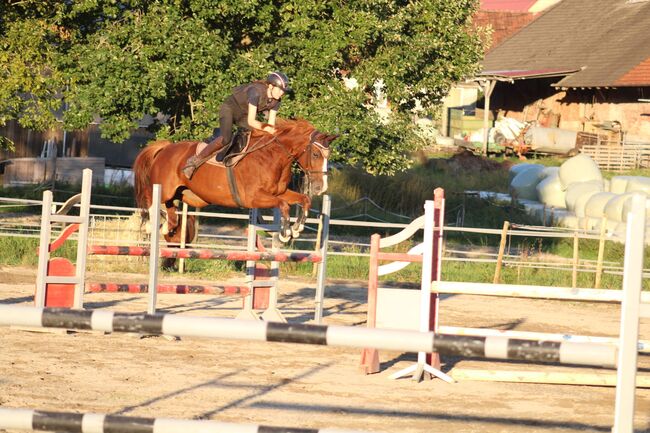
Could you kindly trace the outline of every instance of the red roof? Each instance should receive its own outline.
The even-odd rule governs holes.
[[[536,0],[481,0],[480,10],[489,11],[505,11],[524,12],[528,12],[531,7],[538,1]]]
[[[617,85],[630,86],[639,85],[646,86],[650,81],[650,58],[648,58],[642,62],[629,71],[618,79],[615,83]]]
[[[497,46],[506,39],[536,18],[535,14],[526,12],[485,11],[478,11],[474,17],[474,23],[478,26],[485,27],[489,26],[493,29],[492,37],[492,41],[488,50]]]

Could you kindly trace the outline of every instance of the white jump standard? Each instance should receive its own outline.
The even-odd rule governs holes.
[[[110,332],[142,333],[152,335],[167,335],[183,337],[203,337],[242,340],[249,340],[361,348],[368,347],[383,350],[410,352],[437,353],[443,355],[518,360],[612,367],[616,365],[617,349],[609,345],[593,343],[549,342],[534,340],[513,339],[497,336],[478,337],[437,334],[430,332],[337,326],[280,323],[169,314],[158,314],[154,315],[122,313],[105,310],[73,310],[62,308],[44,308],[0,305],[0,325],[91,330]]]

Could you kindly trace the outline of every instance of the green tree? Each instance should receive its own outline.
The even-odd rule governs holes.
[[[265,76],[268,71],[280,68],[291,77],[296,96],[283,102],[281,115],[305,117],[321,129],[342,134],[334,144],[334,159],[365,168],[368,172],[390,174],[409,166],[409,153],[420,145],[413,131],[412,115],[417,99],[426,113],[433,114],[451,85],[476,72],[483,48],[483,32],[472,28],[471,18],[477,6],[478,0],[362,0],[351,2],[328,0],[187,0],[129,1],[107,0],[54,1],[14,0],[4,2],[0,20],[0,124],[15,118],[26,128],[47,129],[62,121],[66,129],[79,129],[100,118],[102,135],[117,141],[125,139],[144,115],[159,116],[151,128],[161,139],[204,139],[218,126],[219,105],[236,85]],[[383,121],[373,107],[376,103],[373,89],[380,79],[391,108],[388,121]],[[346,86],[344,80],[356,79],[357,87]],[[64,117],[54,115],[66,102]]]

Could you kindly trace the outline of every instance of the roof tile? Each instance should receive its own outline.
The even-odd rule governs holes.
[[[640,86],[650,86],[650,79],[643,66],[650,55],[650,2],[629,3],[625,0],[563,0],[506,40],[486,55],[483,64],[484,70],[581,69],[580,71],[559,81],[557,85],[563,87],[612,87],[629,85]],[[627,77],[637,67],[641,68],[633,75],[642,81],[632,84]]]

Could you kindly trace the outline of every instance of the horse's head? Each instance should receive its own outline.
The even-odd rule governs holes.
[[[324,193],[327,189],[328,158],[331,152],[328,145],[339,135],[332,135],[320,132],[313,127],[309,122],[302,120],[292,121],[284,120],[279,126],[278,140],[282,143],[286,143],[288,138],[292,138],[292,156],[305,174],[306,178],[305,187],[303,192],[309,195],[319,195]],[[288,124],[292,124],[291,129],[286,128]]]

